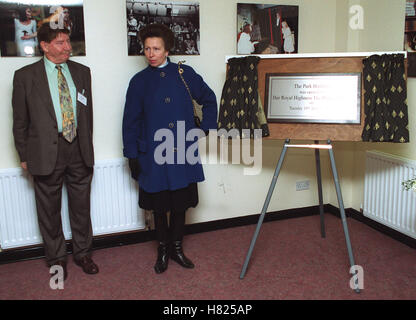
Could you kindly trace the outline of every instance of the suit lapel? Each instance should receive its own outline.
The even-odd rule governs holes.
[[[36,73],[33,80],[37,89],[37,91],[48,111],[56,122],[56,116],[50,92],[49,85],[44,64],[44,60],[42,58],[36,65]]]

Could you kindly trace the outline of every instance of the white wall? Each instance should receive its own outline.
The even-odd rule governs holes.
[[[372,50],[377,51],[388,51],[403,50],[405,10],[405,0],[361,0],[360,3],[363,7],[365,12],[365,21],[364,30],[359,31],[359,46],[362,51],[368,51]],[[416,120],[415,116],[416,112],[416,78],[409,78],[407,85],[410,143],[401,144],[393,143],[355,143],[352,149],[354,163],[351,174],[351,182],[350,186],[352,198],[348,205],[354,209],[359,210],[363,201],[364,186],[365,152],[368,150],[376,150],[410,159],[416,159]],[[378,10],[374,10],[375,6]]]
[[[215,92],[219,101],[225,78],[225,56],[236,54],[236,2],[299,5],[299,52],[317,52],[387,50],[401,50],[402,30],[405,0],[308,0],[276,1],[200,0],[201,56],[172,57],[172,61],[184,60],[198,71]],[[94,137],[96,160],[122,158],[121,123],[126,89],[131,76],[146,66],[144,57],[128,57],[127,51],[125,1],[84,0],[86,44],[87,57],[78,57],[73,59],[91,67],[93,76],[94,120]],[[199,222],[260,213],[282,146],[283,141],[263,141],[263,170],[259,176],[243,176],[243,165],[204,165],[206,181],[200,184],[200,204],[188,217],[188,222]],[[269,211],[317,205],[317,194],[314,157],[312,151],[290,150],[288,154],[269,207]],[[2,152],[0,168],[18,167],[19,163],[13,144],[11,103],[12,79],[14,70],[37,60],[37,58],[0,58],[0,148]],[[335,143],[335,153],[340,173],[345,205],[355,207],[361,195],[354,192],[356,185],[361,186],[361,174],[355,175],[356,167],[362,164],[354,158],[356,153],[368,147],[349,143]],[[348,28],[349,6],[358,2],[364,6],[369,30],[353,31]],[[322,166],[324,186],[324,203],[336,203],[327,154],[322,151]],[[307,179],[311,181],[310,191],[295,192],[295,181]],[[416,156],[416,148],[407,146],[393,150]],[[379,16],[389,17],[393,26],[388,25]],[[382,41],[377,40],[380,28],[385,36]],[[416,100],[409,96],[409,103]]]

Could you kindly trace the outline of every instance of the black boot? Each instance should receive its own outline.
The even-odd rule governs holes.
[[[156,273],[158,274],[162,273],[166,270],[168,266],[169,252],[168,227],[167,220],[167,216],[166,212],[154,212],[154,219],[156,235],[156,238],[159,244],[158,249],[158,255],[156,263],[154,267]]]
[[[182,241],[174,241],[172,245],[171,253],[170,255],[171,259],[175,261],[183,267],[186,268],[194,268],[194,264],[184,255],[182,245]]]
[[[168,266],[169,254],[169,247],[167,243],[161,242],[159,244],[158,251],[158,255],[156,263],[154,267],[155,272],[158,274],[162,273],[166,270]]]

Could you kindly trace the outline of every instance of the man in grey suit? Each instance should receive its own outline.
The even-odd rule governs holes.
[[[17,70],[14,74],[12,103],[13,109],[13,133],[16,147],[21,163],[21,167],[33,176],[37,213],[40,231],[44,242],[46,261],[49,266],[59,265],[63,268],[65,279],[67,275],[67,257],[65,240],[62,229],[61,214],[61,194],[63,183],[67,183],[69,216],[71,226],[74,262],[90,275],[98,272],[98,268],[91,258],[92,236],[93,236],[90,213],[90,190],[93,173],[94,155],[92,139],[93,117],[90,68],[69,60],[72,49],[69,38],[69,31],[65,29],[56,29],[45,23],[38,31],[38,41],[44,56],[41,60]]]

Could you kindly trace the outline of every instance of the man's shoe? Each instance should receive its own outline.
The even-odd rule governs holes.
[[[85,273],[90,274],[97,274],[99,271],[98,267],[89,256],[85,256],[78,260],[76,260],[74,259],[75,264],[81,267]]]
[[[156,263],[154,267],[155,272],[158,274],[162,273],[167,270],[169,257],[168,248],[169,248],[168,244],[164,243],[165,242],[160,242],[159,244],[158,251],[158,255]]]
[[[175,261],[183,267],[186,268],[190,268],[188,269],[194,268],[194,264],[184,255],[182,245],[182,241],[174,241],[173,244],[172,248],[171,255],[170,254],[171,259]]]
[[[68,276],[67,267],[66,261],[61,261],[63,260],[59,261],[58,261],[49,267],[51,268],[56,265],[57,266],[58,266],[62,267],[64,274],[64,280],[66,280]],[[51,277],[55,276],[57,272],[56,272],[52,274],[51,273]]]

